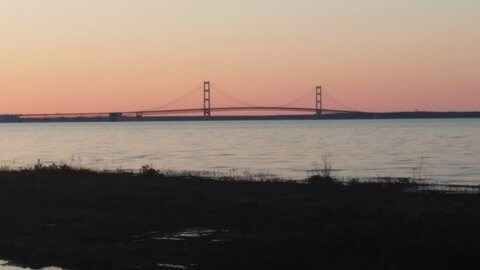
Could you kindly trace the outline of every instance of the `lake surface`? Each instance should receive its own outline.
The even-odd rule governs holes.
[[[30,268],[28,268],[16,266],[8,264],[8,262],[3,260],[0,260],[0,270],[33,270]],[[61,268],[55,267],[44,267],[39,270],[62,270]]]
[[[30,123],[0,124],[0,165],[12,167],[31,166],[39,159],[43,162],[62,162],[97,169],[139,169],[142,165],[150,164],[159,169],[214,171],[243,173],[243,171],[272,173],[297,179],[304,178],[309,170],[322,166],[322,157],[330,152],[335,177],[410,177],[417,173],[413,171],[421,167],[421,176],[441,183],[458,184],[480,184],[480,119],[414,119],[410,120],[342,120],[308,121],[223,121],[201,122],[142,122],[98,123]]]

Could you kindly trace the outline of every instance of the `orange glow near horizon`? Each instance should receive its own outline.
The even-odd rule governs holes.
[[[328,93],[344,104],[338,104],[327,95],[324,102],[327,108],[347,109],[342,106],[365,111],[396,111],[407,110],[480,111],[480,44],[480,1],[463,0],[447,3],[432,0],[391,3],[375,0],[341,2],[304,0],[295,2],[266,0],[256,1],[162,1],[146,0],[64,1],[4,0],[0,5],[0,114],[19,113],[87,112],[143,110],[157,107],[179,97],[207,79],[234,96],[253,104],[274,105],[287,103],[312,90],[311,98],[304,98],[294,105],[314,107],[316,85],[323,85]],[[202,96],[201,92],[173,106],[179,108],[202,107]],[[212,91],[212,106],[240,105]]]

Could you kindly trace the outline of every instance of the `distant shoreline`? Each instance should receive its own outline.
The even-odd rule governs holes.
[[[344,113],[316,115],[281,115],[249,116],[212,116],[208,117],[200,116],[148,116],[138,117],[122,116],[114,113],[110,116],[88,117],[48,117],[24,118],[20,115],[0,115],[0,123],[31,123],[54,122],[127,122],[158,121],[228,121],[251,120],[341,120],[356,120],[379,119],[440,119],[463,118],[480,118],[480,111],[464,112],[439,112],[417,111],[415,112],[407,112],[369,113],[362,112]]]

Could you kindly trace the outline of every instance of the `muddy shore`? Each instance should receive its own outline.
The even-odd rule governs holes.
[[[287,182],[257,182],[210,179],[193,176],[166,176],[148,172],[142,175],[121,172],[115,173],[102,173],[85,170],[55,169],[31,170],[0,172],[0,259],[35,268],[52,265],[69,269],[477,269],[480,264],[480,195],[429,191],[415,192],[412,184],[371,183],[320,181],[314,184]]]

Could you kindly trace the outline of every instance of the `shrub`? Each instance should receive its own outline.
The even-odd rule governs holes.
[[[307,182],[312,183],[325,183],[332,182],[336,180],[332,175],[332,170],[333,172],[332,165],[332,155],[329,153],[327,153],[322,156],[322,163],[320,168],[318,164],[314,163],[314,169],[310,170],[307,178]]]
[[[153,168],[153,165],[143,165],[140,170],[140,175],[147,176],[158,176],[160,174],[159,171]]]

